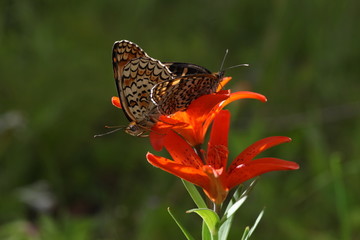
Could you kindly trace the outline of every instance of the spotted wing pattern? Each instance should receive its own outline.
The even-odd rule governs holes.
[[[115,83],[116,83],[118,94],[122,104],[126,106],[123,109],[126,116],[131,122],[135,119],[129,114],[128,115],[127,101],[125,101],[126,97],[123,91],[122,92],[123,71],[126,64],[133,59],[144,57],[148,57],[148,55],[136,44],[126,40],[122,40],[120,41],[116,41],[113,46],[112,57],[113,66]]]
[[[150,113],[155,114],[156,108],[154,104],[150,99],[150,92],[153,87],[160,82],[167,81],[172,79],[172,74],[160,61],[147,57],[133,59],[125,65],[122,78],[120,82],[120,90],[122,93],[122,97],[121,102],[125,111],[130,117],[132,121],[140,122],[147,119]],[[151,126],[151,123],[147,124]]]
[[[151,99],[158,108],[158,109],[161,114],[168,115],[172,114],[178,111],[186,110],[190,103],[196,99],[204,95],[209,94],[216,92],[218,87],[221,82],[223,76],[223,72],[218,73],[208,74],[197,74],[187,75],[180,77],[176,78],[172,80],[161,82],[157,84],[152,88],[151,93]]]

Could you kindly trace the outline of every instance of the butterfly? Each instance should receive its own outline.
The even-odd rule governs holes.
[[[203,74],[207,75],[211,72],[203,67],[194,64],[175,62],[167,62],[163,63],[147,55],[138,45],[127,40],[122,40],[114,43],[112,53],[112,57],[114,76],[118,93],[124,114],[131,123],[125,128],[125,132],[133,136],[148,136],[144,134],[149,131],[154,124],[155,124],[162,113],[160,112],[165,104],[161,102],[159,106],[157,101],[152,100],[150,95],[153,88],[158,84],[166,82],[172,82],[177,79],[184,79],[188,76],[192,75]]]

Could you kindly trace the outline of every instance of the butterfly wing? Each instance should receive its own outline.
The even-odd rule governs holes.
[[[120,89],[120,85],[124,67],[130,60],[137,58],[144,57],[148,57],[148,55],[136,44],[127,40],[123,40],[119,41],[116,41],[113,46],[112,53],[112,59],[113,65],[114,77],[118,92],[119,96],[121,95]]]
[[[151,90],[151,99],[158,108],[158,109],[161,114],[168,115],[172,114],[178,111],[182,111],[187,109],[191,102],[200,97],[204,95],[214,93],[217,89],[221,81],[222,77],[217,73],[212,74],[198,74],[188,75],[167,81],[161,82],[155,85]]]
[[[114,77],[119,98],[122,104],[124,104],[124,99],[125,97],[122,88],[123,71],[126,64],[133,59],[144,57],[148,57],[148,55],[136,44],[127,40],[123,40],[119,41],[116,41],[113,46],[112,53],[112,58]],[[129,121],[131,121],[134,119],[128,111],[128,108],[124,107],[123,110],[125,114]]]
[[[192,74],[211,74],[211,72],[207,69],[201,66],[195,64],[178,62],[165,62],[164,65],[168,67],[171,72],[173,73],[174,77],[179,77]]]
[[[119,89],[122,105],[125,113],[130,121],[142,122],[149,116],[150,111],[156,109],[154,104],[150,98],[150,90],[157,84],[164,81],[168,81],[173,79],[172,74],[167,67],[157,60],[149,57],[141,57],[139,58],[135,58],[131,60],[124,66],[121,78],[119,82]],[[151,123],[147,124],[151,126]]]

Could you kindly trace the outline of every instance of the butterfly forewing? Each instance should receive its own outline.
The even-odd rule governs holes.
[[[172,73],[174,77],[179,77],[194,74],[211,74],[211,71],[201,66],[194,64],[189,63],[173,62],[165,62],[164,65],[167,66]]]

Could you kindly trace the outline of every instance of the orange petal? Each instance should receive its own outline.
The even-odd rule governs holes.
[[[192,103],[189,107],[186,112],[188,116],[189,120],[189,124],[191,125],[194,130],[193,135],[191,139],[192,141],[191,143],[195,146],[203,143],[206,132],[210,124],[215,116],[213,113],[212,109],[230,96],[230,90],[224,90],[214,94],[205,95],[199,98]],[[205,123],[208,122],[208,124]]]
[[[214,119],[214,121],[210,137],[208,144],[207,157],[206,164],[211,165],[214,169],[218,169],[222,168],[226,169],[228,157],[228,134],[230,123],[230,112],[227,110],[222,110]]]
[[[162,157],[153,155],[154,154],[148,153],[147,153],[146,157],[149,163],[159,168],[185,180],[197,185],[203,188],[209,188],[210,182],[209,183],[209,178],[201,169],[193,168],[195,167],[185,166],[183,165]]]
[[[192,102],[186,112],[189,116],[197,122],[202,124],[207,117],[210,111],[218,104],[222,102],[230,97],[230,92],[229,90],[227,91],[221,91],[217,93],[202,96]]]
[[[266,102],[267,100],[265,96],[261,94],[253,92],[247,91],[240,91],[232,93],[231,93],[230,97],[226,99],[226,100],[221,103],[222,108],[223,107],[228,104],[236,100],[243,99],[255,99],[259,100],[263,102]]]
[[[222,89],[223,89],[226,84],[233,78],[231,77],[223,77],[222,81],[221,79],[221,84],[218,86],[217,91],[218,92]]]
[[[150,141],[151,146],[157,151],[161,151],[164,145],[164,143],[165,137],[170,130],[172,129],[168,128],[168,129],[163,128],[159,128],[156,126],[155,126],[151,128],[153,129],[152,130],[149,135]]]
[[[117,97],[113,96],[111,99],[112,104],[116,107],[122,109],[121,102],[120,104],[120,99]]]
[[[230,112],[227,110],[222,110],[222,111],[218,113],[214,120],[211,133],[209,142],[213,145],[222,145],[226,147],[228,146],[228,135],[230,124]]]
[[[219,111],[220,111],[228,104],[236,100],[242,99],[246,98],[257,99],[264,102],[266,101],[266,97],[260,94],[252,92],[246,91],[238,91],[240,92],[231,93],[230,96],[223,101],[218,104],[218,105],[213,107],[211,112],[208,112],[208,113],[203,124],[203,129],[207,129],[213,120],[213,119]]]
[[[152,146],[156,151],[160,151],[163,147],[165,142],[164,141],[166,136],[169,132],[169,131],[173,130],[182,129],[181,130],[189,128],[189,124],[188,124],[180,119],[175,118],[173,117],[161,115],[158,122],[151,128],[150,137],[150,142]],[[185,135],[179,134],[183,136]]]
[[[264,173],[272,171],[287,170],[295,170],[299,168],[299,166],[297,163],[276,158],[261,158],[246,163],[238,165],[237,167],[233,169],[228,171],[228,176],[226,179],[226,186],[230,189],[252,178],[260,175]]]
[[[282,143],[289,142],[291,141],[291,138],[282,136],[275,136],[271,137],[268,137],[260,140],[256,142],[248,147],[241,153],[240,153],[232,163],[229,168],[230,171],[238,166],[238,165],[243,164],[251,160],[260,153],[271,147],[278,145]]]
[[[183,138],[173,131],[169,131],[164,140],[164,145],[166,149],[172,157],[175,162],[186,166],[190,166],[199,169],[203,166],[203,163],[199,156],[198,156],[194,150]]]

